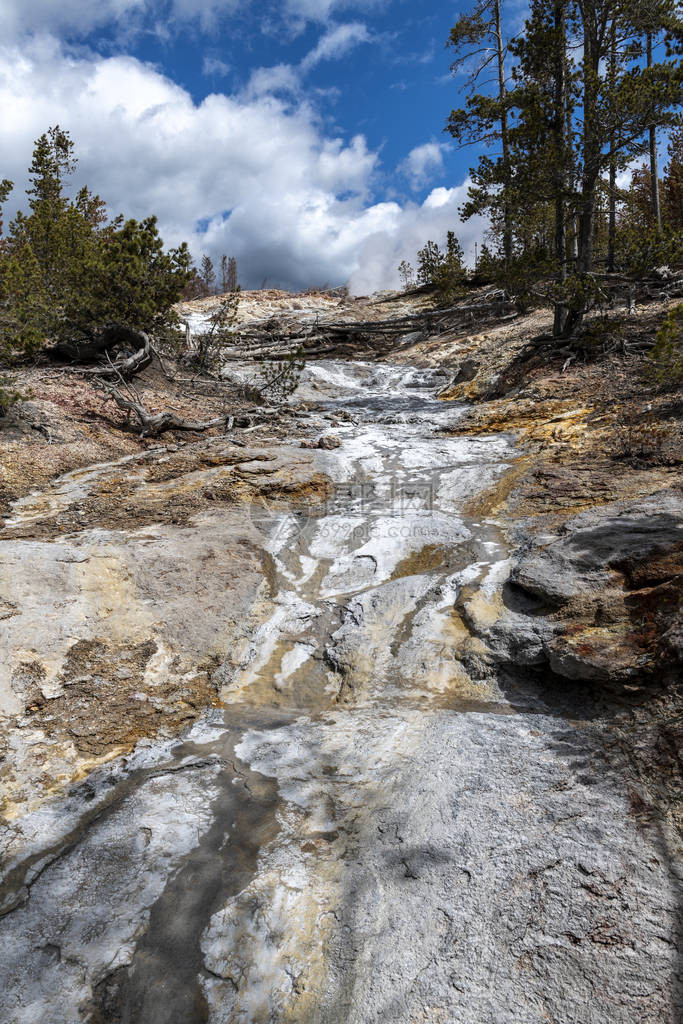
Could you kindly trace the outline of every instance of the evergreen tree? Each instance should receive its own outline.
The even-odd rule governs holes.
[[[213,294],[215,284],[216,276],[212,260],[208,255],[203,255],[200,266],[199,275],[203,286],[205,296]]]
[[[532,0],[524,34],[511,43],[511,51],[518,60],[513,73],[515,85],[514,96],[518,116],[510,138],[511,165],[510,194],[515,211],[515,231],[520,252],[526,264],[531,253],[535,273],[555,275],[561,293],[568,276],[568,227],[571,219],[567,204],[574,185],[575,163],[571,145],[571,122],[574,111],[575,74],[568,58],[566,6],[561,0]],[[567,323],[568,311],[559,294],[555,309],[555,333],[562,333]],[[513,284],[513,275],[508,275],[508,285]]]
[[[509,134],[509,102],[505,67],[508,45],[503,39],[501,0],[479,0],[471,12],[462,14],[451,30],[447,44],[458,54],[451,65],[451,72],[472,68],[468,84],[467,108],[452,111],[447,121],[446,130],[461,143],[489,144],[500,141],[501,153],[495,160],[482,159],[476,173],[477,177],[470,193],[471,212],[499,212],[502,220],[502,247],[506,268],[511,263],[513,242],[512,213],[508,190],[510,173]],[[497,94],[493,97],[475,92],[482,76],[494,64],[496,69]]]
[[[18,212],[0,246],[0,327],[5,351],[31,350],[49,340],[61,344],[71,355],[78,355],[81,345],[96,344],[112,325],[134,330],[154,330],[174,322],[173,307],[189,278],[190,255],[185,244],[166,253],[153,216],[141,222],[119,218],[107,224],[104,201],[83,187],[72,201],[65,192],[65,182],[75,167],[72,139],[57,126],[37,139],[30,168],[29,213]],[[3,182],[0,199],[7,199],[9,182]]]
[[[444,256],[437,243],[428,240],[422,249],[418,250],[417,257],[417,280],[420,285],[429,285],[433,284],[444,261]]]
[[[513,86],[503,96],[472,95],[464,109],[452,112],[447,128],[462,141],[496,142],[500,135],[498,120],[504,106],[508,114],[507,162],[484,154],[471,173],[473,185],[461,214],[489,213],[495,232],[512,227],[514,248],[541,277],[554,276],[555,334],[568,334],[580,320],[590,298],[596,239],[603,241],[613,264],[616,235],[616,175],[651,148],[652,128],[674,125],[682,95],[683,77],[680,61],[673,59],[680,50],[683,35],[674,0],[624,0],[616,4],[602,0],[533,0],[523,33],[508,45],[514,59]],[[667,42],[667,54],[655,61],[642,31],[645,23],[653,38],[660,33]],[[509,259],[507,283],[515,281]],[[552,210],[550,233],[545,229]],[[608,197],[603,217],[603,195]]]
[[[461,246],[453,231],[447,231],[446,250],[442,251],[437,243],[429,240],[417,255],[417,280],[419,284],[435,286],[439,303],[445,303],[454,299],[460,290],[465,279],[466,273],[463,261],[464,254]]]
[[[8,179],[2,179],[0,182],[0,243],[2,238],[3,228],[2,207],[9,197],[13,188],[13,182]]]
[[[234,292],[238,290],[237,265],[234,257],[229,258],[224,254],[221,259],[221,284],[223,293]]]
[[[607,0],[580,0],[573,12],[575,30],[583,44],[580,72],[582,118],[578,124],[581,175],[579,205],[580,217],[578,271],[584,274],[592,270],[596,198],[600,179],[612,159],[618,167],[625,167],[637,156],[649,150],[652,129],[676,123],[676,107],[681,103],[683,76],[680,64],[669,51],[665,58],[656,62],[650,59],[643,68],[644,49],[640,36],[643,23],[648,23],[650,33],[663,32],[673,43],[681,34],[681,21],[677,18],[674,0],[639,0],[615,5]],[[617,39],[612,42],[611,26]],[[611,138],[613,142],[612,153],[608,150]]]
[[[190,264],[189,250],[184,242],[178,249],[165,251],[158,230],[156,217],[151,216],[141,222],[131,219],[124,223],[116,222],[110,231],[105,232],[101,260],[94,285],[94,301],[93,318],[99,323],[117,323],[136,330],[153,331],[162,327],[168,322],[170,308],[178,299],[187,281]]]
[[[683,127],[677,127],[672,131],[668,147],[668,162],[665,167],[661,186],[662,204],[662,213],[664,225],[672,231],[683,232]]]

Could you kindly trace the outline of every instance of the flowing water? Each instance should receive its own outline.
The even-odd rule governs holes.
[[[593,770],[590,729],[555,714],[541,700],[521,706],[454,608],[464,590],[487,606],[507,575],[507,546],[499,522],[464,514],[469,501],[498,480],[517,455],[511,437],[448,437],[438,432],[463,411],[436,398],[440,376],[406,368],[326,362],[309,366],[300,394],[322,403],[324,431],[342,442],[321,457],[335,487],[325,507],[274,513],[268,505],[251,508],[252,527],[268,555],[268,584],[219,673],[222,701],[177,742],[141,743],[133,755],[97,771],[58,808],[45,810],[45,834],[53,834],[55,814],[69,824],[51,846],[15,868],[6,895],[13,910],[0,921],[1,1021],[13,1024],[255,1022],[535,1022],[670,1020],[661,985],[671,966],[664,925],[675,911],[671,878],[651,841],[628,820],[627,798],[618,781]],[[634,929],[648,932],[646,953],[633,942]]]

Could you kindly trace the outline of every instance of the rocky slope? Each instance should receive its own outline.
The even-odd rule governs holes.
[[[674,487],[677,464],[668,450],[640,465],[610,454],[611,420],[589,382],[595,363],[517,371],[514,361],[525,341],[506,343],[506,325],[492,329],[476,365],[462,367],[476,349],[469,336],[416,341],[399,356],[411,363],[310,363],[289,417],[244,434],[144,443],[110,426],[100,464],[73,469],[80,459],[95,463],[70,408],[54,421],[49,397],[37,399],[66,472],[30,493],[15,455],[30,429],[31,410],[10,432],[0,594],[3,818],[0,947],[3,1024],[98,1022],[394,1022],[674,1024],[681,1008],[677,908],[680,896],[681,720],[676,681],[682,502]],[[36,448],[53,448],[40,434],[27,449],[27,465],[40,465]],[[450,402],[436,399],[450,381]]]

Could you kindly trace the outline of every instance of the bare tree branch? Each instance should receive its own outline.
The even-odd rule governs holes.
[[[130,396],[124,394],[120,387],[113,383],[100,379],[98,384],[107,397],[115,402],[118,407],[126,412],[129,418],[132,413],[136,418],[141,429],[140,436],[155,437],[168,430],[203,431],[215,427],[223,426],[226,432],[232,428],[235,418],[231,415],[222,415],[211,420],[201,421],[188,420],[169,410],[154,415],[147,410],[129,384],[119,375],[118,382],[123,385]]]

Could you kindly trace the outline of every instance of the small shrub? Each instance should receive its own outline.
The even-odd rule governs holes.
[[[668,314],[657,333],[655,344],[650,354],[651,364],[650,373],[654,380],[661,385],[671,384],[677,385],[683,382],[683,303],[679,303]]]
[[[664,461],[664,448],[672,438],[672,426],[659,420],[652,411],[631,407],[621,409],[616,417],[611,440],[615,456],[636,463],[643,461],[656,464]]]
[[[234,330],[238,312],[239,302],[239,288],[221,301],[209,318],[208,327],[205,331],[195,335],[196,349],[190,355],[188,361],[197,369],[203,372],[208,372],[220,366],[223,354],[226,349],[235,345],[236,337]]]
[[[579,353],[587,357],[596,356],[617,347],[623,340],[624,334],[624,320],[620,317],[614,317],[604,314],[584,322],[581,329],[572,340],[572,347]]]
[[[282,360],[270,362],[263,364],[258,378],[251,382],[250,389],[253,395],[261,400],[267,395],[269,399],[276,401],[283,401],[290,397],[298,386],[302,372],[306,365],[302,349],[297,349]]]
[[[15,388],[13,379],[5,375],[0,375],[0,420],[6,416],[10,408],[15,404],[25,399],[27,397]]]
[[[683,231],[667,229],[660,235],[653,229],[647,230],[634,226],[623,231],[617,238],[618,258],[621,268],[636,277],[644,277],[658,267],[665,265],[678,266],[683,260]]]

